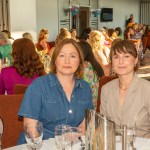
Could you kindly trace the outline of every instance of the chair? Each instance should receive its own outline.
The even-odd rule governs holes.
[[[24,94],[29,85],[19,84],[15,84],[13,90],[15,95],[16,94]]]
[[[101,77],[99,84],[98,97],[97,103],[96,112],[100,113],[98,112],[100,112],[100,107],[101,101],[100,96],[101,98],[101,90],[102,86],[109,82],[110,81],[116,78],[117,77],[106,76],[102,76],[104,77]]]
[[[2,149],[1,139],[4,131],[4,126],[2,118],[0,116],[0,150]]]
[[[2,146],[3,150],[5,148],[11,147],[16,145],[19,137],[23,129],[23,124],[22,119],[17,116],[18,111],[22,101],[23,97],[23,95],[19,94],[21,95],[0,95],[0,114],[2,119],[4,123],[4,132],[2,138]]]
[[[143,55],[145,52],[147,47],[148,37],[144,36],[146,37],[143,37],[142,41],[143,47]]]

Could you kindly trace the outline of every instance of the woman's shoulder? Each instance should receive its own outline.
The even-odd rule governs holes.
[[[1,70],[1,74],[5,74],[8,73],[9,75],[13,73],[14,72],[16,72],[16,68],[15,68],[12,66],[4,68]]]
[[[102,86],[107,89],[108,88],[112,88],[110,89],[114,88],[113,89],[118,86],[118,78],[114,79],[112,79]]]
[[[150,81],[149,81],[145,79],[141,78],[139,79],[142,86],[145,86],[143,87],[147,89],[144,90],[148,89],[149,91],[150,87]]]

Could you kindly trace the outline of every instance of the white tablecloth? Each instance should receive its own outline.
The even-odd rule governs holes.
[[[150,150],[150,139],[140,138],[136,138],[136,139],[134,143],[134,144],[137,149],[138,150]],[[42,144],[42,146],[40,150],[56,150],[55,141],[54,139],[47,139],[49,140],[44,140]],[[27,150],[27,146],[28,145],[24,144],[22,145],[21,145],[5,149],[6,150]],[[117,139],[116,142],[117,140],[116,145],[116,150],[121,150],[122,148],[121,142],[118,141],[121,141]],[[80,143],[80,142],[77,143],[73,145],[73,150],[81,150]],[[131,147],[130,150],[132,150]]]

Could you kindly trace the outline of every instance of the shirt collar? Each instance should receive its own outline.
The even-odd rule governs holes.
[[[50,80],[50,84],[52,87],[58,85],[56,84],[60,84],[60,83],[56,75],[54,74],[50,74],[49,72],[48,76]],[[75,88],[78,87],[82,88],[83,87],[82,84],[81,80],[76,78],[77,77],[74,77],[75,81]]]

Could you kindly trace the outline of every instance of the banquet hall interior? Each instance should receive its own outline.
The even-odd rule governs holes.
[[[139,78],[141,78],[150,81],[150,7],[150,0],[23,0],[0,0],[0,150],[2,149],[11,150],[26,149],[26,146],[16,147],[20,135],[23,130],[23,118],[17,115],[25,93],[32,82],[36,78],[47,75],[50,71],[50,63],[55,49],[60,44],[59,40],[68,39],[68,31],[70,38],[72,32],[75,31],[75,37],[76,42],[81,42],[86,41],[91,47],[93,49],[90,39],[90,34],[93,30],[102,34],[107,33],[107,36],[105,36],[104,45],[110,49],[114,39],[109,33],[113,32],[117,33],[116,28],[121,29],[121,35],[116,37],[122,40],[130,40],[137,49],[139,57],[139,67],[136,72]],[[24,39],[25,38],[29,39],[26,42],[30,43],[30,48],[34,47],[37,52],[28,55],[33,55],[38,57],[37,62],[39,62],[38,70],[32,69],[35,71],[34,76],[27,75],[27,79],[23,79],[14,82],[9,80],[14,77],[11,73],[7,75],[9,79],[7,84],[12,84],[13,86],[10,91],[10,86],[5,85],[5,78],[2,73],[5,68],[12,66],[14,67],[16,61],[15,54],[11,52],[15,50],[15,45],[17,47],[17,39]],[[110,68],[108,72],[106,67],[110,67],[112,62],[109,60],[107,65],[100,62],[100,65],[104,71],[104,77],[99,78],[96,99],[96,106],[93,106],[96,113],[100,113],[101,97],[101,90],[103,85],[117,78],[110,75]],[[9,49],[11,46],[11,51],[8,56],[4,56],[3,51],[3,45],[1,45],[1,41],[3,40],[6,33],[2,34],[6,29],[11,35],[8,43]],[[137,26],[140,34],[140,38],[131,39],[128,37],[129,29],[133,27],[133,25]],[[145,140],[139,138],[135,144],[140,150],[140,145],[141,147]],[[46,34],[46,41],[42,46],[40,39],[40,35]],[[61,39],[61,29],[67,30],[67,34],[64,30],[66,38]],[[80,141],[81,143],[74,146],[73,150],[78,150],[79,148],[83,141]],[[45,144],[50,144],[55,145],[55,141],[45,141]],[[126,150],[126,145],[124,148],[119,146],[116,150]],[[149,138],[145,143],[147,145],[150,150]],[[130,16],[133,15],[132,21],[129,24]],[[25,53],[19,53],[23,56],[28,57]],[[36,64],[32,64],[32,68],[36,68]],[[91,111],[88,117],[94,115]],[[44,150],[48,149],[44,144],[43,148]],[[106,148],[105,150],[115,150],[115,149]],[[139,50],[141,45],[142,43],[142,51]],[[91,150],[96,150],[94,146]],[[85,144],[85,135],[83,138]],[[97,150],[103,150],[99,147]],[[93,51],[93,56],[96,58]],[[26,46],[24,43],[24,50]],[[23,37],[23,33],[26,37]],[[149,110],[150,112],[150,105]],[[94,86],[92,92],[93,92]]]

